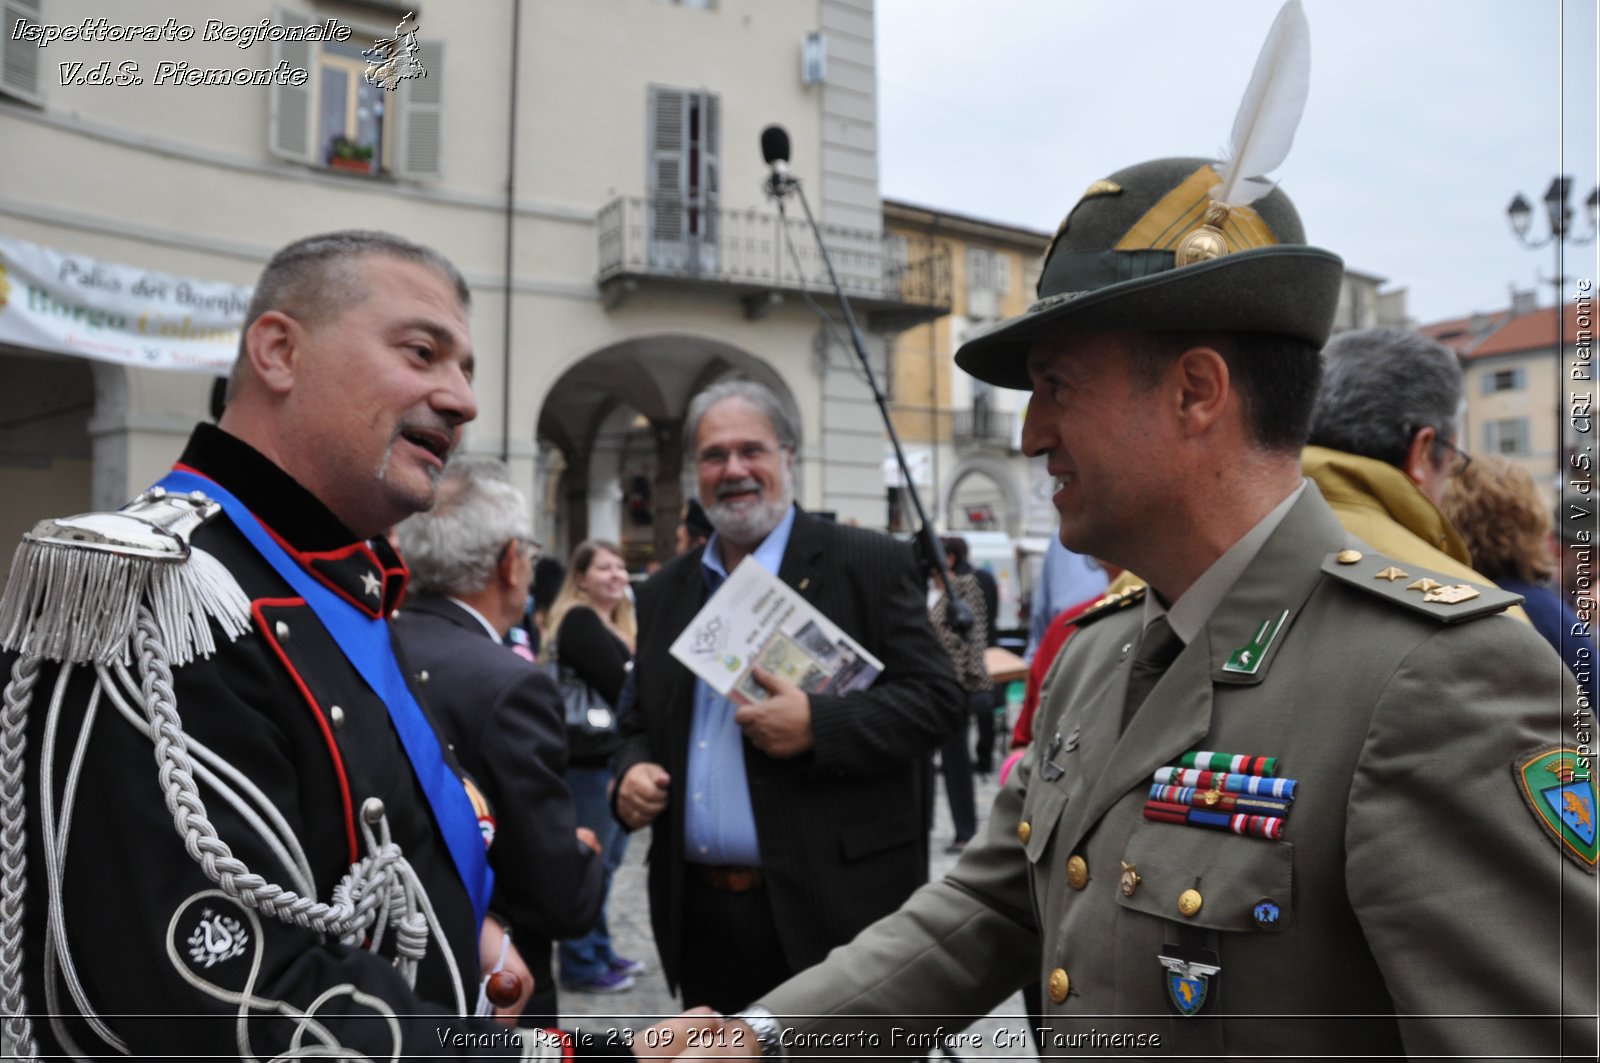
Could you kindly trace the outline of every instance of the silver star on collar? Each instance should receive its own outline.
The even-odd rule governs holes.
[[[362,574],[362,580],[364,593],[381,599],[381,581],[376,574],[369,570]]]

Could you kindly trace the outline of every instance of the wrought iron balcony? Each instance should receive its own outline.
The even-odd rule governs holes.
[[[1016,449],[1016,415],[1010,411],[975,407],[967,410],[957,410],[952,412],[952,434],[957,445],[985,444],[1003,446],[1009,450]]]
[[[728,210],[687,205],[682,200],[618,197],[598,213],[599,287],[613,306],[644,285],[720,288],[742,300],[750,317],[760,316],[784,293],[830,294],[832,289],[817,245],[803,217],[787,219],[787,240],[776,212],[753,209]],[[951,310],[950,262],[943,249],[917,262],[904,261],[880,233],[823,225],[821,229],[841,285],[855,307],[870,317],[876,328],[903,328],[943,316]]]

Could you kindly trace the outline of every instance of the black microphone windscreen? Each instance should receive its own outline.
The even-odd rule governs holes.
[[[790,158],[790,141],[786,130],[778,125],[770,125],[764,129],[761,135],[761,148],[764,161],[770,165],[779,162],[787,163]]]

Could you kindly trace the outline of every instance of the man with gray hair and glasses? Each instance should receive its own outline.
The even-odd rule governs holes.
[[[1457,443],[1458,418],[1463,405],[1462,371],[1455,353],[1421,334],[1391,326],[1343,332],[1330,339],[1322,351],[1323,369],[1309,440],[1302,453],[1302,470],[1317,486],[1345,529],[1386,555],[1484,586],[1493,583],[1472,569],[1469,548],[1438,507],[1448,481],[1468,465],[1471,457]],[[1522,617],[1520,607],[1509,611]]]
[[[537,545],[532,538],[526,498],[510,481],[504,462],[471,456],[453,459],[444,472],[434,509],[408,518],[396,530],[398,545],[411,570],[411,594],[392,624],[404,658],[457,759],[488,799],[479,814],[496,877],[493,913],[509,923],[512,940],[534,975],[534,995],[520,1017],[521,1025],[554,1026],[559,1012],[550,960],[552,940],[583,934],[594,922],[602,899],[602,868],[594,833],[578,827],[572,796],[565,782],[566,738],[561,698],[550,676],[503,644],[508,632],[523,615]]]
[[[681,989],[684,1002],[732,1012],[896,908],[927,876],[927,761],[964,715],[965,698],[926,618],[925,589],[909,546],[884,535],[811,517],[794,503],[797,433],[788,411],[769,389],[750,382],[726,382],[697,395],[688,408],[684,432],[702,503],[715,532],[706,543],[669,562],[640,589],[635,712],[622,716],[623,744],[614,761],[616,817],[632,831],[653,823],[649,884],[652,922],[668,983]],[[767,699],[741,706],[717,695],[669,654],[669,647],[740,561],[764,566],[885,664],[871,688],[843,695],[812,694],[757,669]]]

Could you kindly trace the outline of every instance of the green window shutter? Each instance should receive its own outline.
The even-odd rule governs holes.
[[[687,98],[682,91],[652,86],[650,90],[649,168],[647,180],[652,215],[651,234],[655,241],[681,241],[686,236],[684,202],[687,194],[686,158],[687,124]]]
[[[418,43],[418,57],[426,73],[423,77],[406,79],[398,84],[395,95],[399,98],[397,149],[394,160],[397,174],[406,179],[442,179],[442,102],[444,78],[443,41],[420,39]]]
[[[273,64],[282,63],[293,69],[305,69],[311,73],[305,84],[297,86],[274,83],[269,90],[269,153],[294,162],[316,163],[314,139],[315,119],[314,101],[319,79],[314,59],[315,41],[273,41]],[[312,23],[308,17],[278,8],[276,22],[283,27],[306,27]]]
[[[36,42],[13,39],[12,30],[20,20],[35,25],[41,24],[41,0],[0,0],[0,18],[4,18],[0,30],[0,93],[39,105],[44,102],[41,74],[43,52]]]
[[[702,166],[701,188],[705,222],[702,228],[703,240],[713,248],[720,247],[720,102],[715,94],[705,93],[701,95],[702,135],[702,149],[700,154]]]
[[[647,146],[647,207],[650,265],[662,268],[683,268],[687,260],[687,172],[688,99],[680,90],[651,86],[649,90]]]

